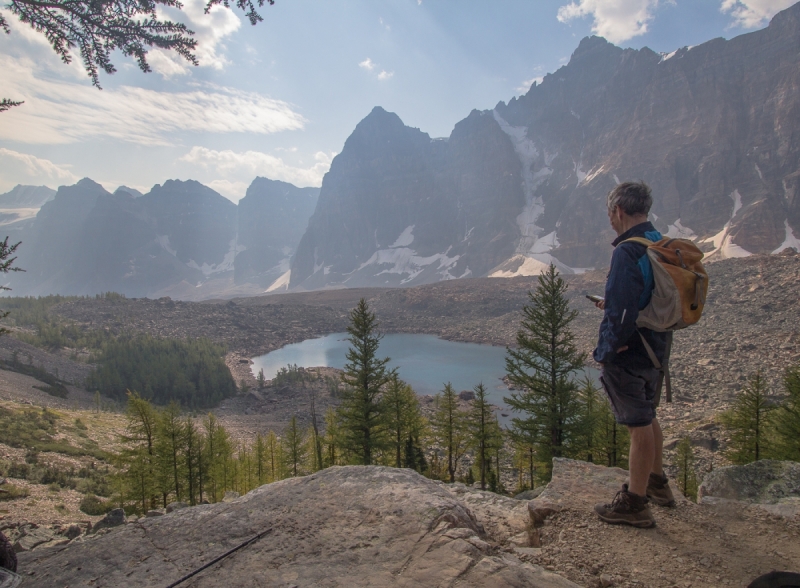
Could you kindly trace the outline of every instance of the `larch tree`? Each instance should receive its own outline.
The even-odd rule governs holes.
[[[283,446],[284,465],[289,472],[291,477],[296,477],[302,473],[303,468],[307,455],[307,441],[304,434],[297,421],[296,415],[292,415],[289,423],[285,430],[282,438]]]
[[[786,395],[780,406],[775,412],[774,416],[775,430],[775,458],[800,462],[800,363],[787,369],[783,381]]]
[[[742,465],[770,457],[770,437],[772,430],[771,414],[775,407],[769,396],[766,381],[759,369],[750,379],[739,394],[732,407],[720,415],[720,419],[730,438],[726,452],[726,456],[735,464]]]
[[[696,501],[698,487],[695,469],[694,468],[695,458],[693,449],[689,437],[684,437],[679,443],[676,448],[675,464],[677,467],[678,473],[676,479],[678,487],[686,497]]]
[[[409,438],[417,444],[424,427],[423,418],[417,396],[412,387],[398,377],[395,373],[387,385],[382,399],[386,413],[387,426],[391,439],[389,445],[394,458],[394,465],[398,468],[403,467],[403,450]]]
[[[491,452],[494,435],[493,426],[494,420],[486,389],[482,382],[474,388],[475,395],[468,418],[468,426],[470,430],[470,440],[476,455],[476,460],[479,470],[481,489],[486,490],[487,473],[491,465]]]
[[[573,374],[583,368],[585,357],[578,351],[570,325],[577,315],[576,311],[570,309],[566,294],[567,286],[552,263],[546,272],[538,276],[538,285],[535,292],[529,292],[529,304],[523,306],[521,325],[516,338],[516,348],[507,348],[506,367],[508,378],[516,389],[505,401],[513,411],[523,416],[512,418],[513,434],[518,441],[531,443],[535,450],[541,478],[545,481],[550,480],[553,457],[571,457],[579,452],[582,408]]]
[[[467,447],[466,420],[466,414],[459,409],[459,398],[449,381],[435,399],[435,411],[431,421],[431,426],[434,438],[437,444],[445,449],[447,460],[447,474],[451,483],[455,482],[455,477],[459,462],[464,455]]]
[[[386,368],[390,358],[378,358],[377,354],[381,337],[377,330],[378,324],[374,313],[370,311],[367,301],[362,298],[350,314],[350,324],[347,329],[350,345],[346,355],[347,360],[342,377],[344,385],[339,412],[343,440],[347,448],[362,465],[371,465],[378,451],[385,448],[387,427],[385,409],[381,401],[382,390],[391,380],[395,371]]]

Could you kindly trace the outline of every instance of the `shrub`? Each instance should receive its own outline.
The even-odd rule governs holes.
[[[4,483],[0,488],[0,501],[14,500],[14,499],[27,497],[29,493],[27,489],[8,483]]]
[[[80,511],[92,516],[98,516],[103,515],[110,511],[113,507],[113,505],[101,500],[93,494],[87,494],[82,499],[79,506]]]

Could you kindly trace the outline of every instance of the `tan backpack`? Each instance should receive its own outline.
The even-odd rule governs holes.
[[[662,381],[666,383],[667,401],[671,403],[671,383],[667,364],[669,359],[673,331],[685,328],[698,322],[702,315],[709,284],[708,275],[701,261],[704,255],[694,243],[686,239],[664,238],[656,242],[640,237],[634,237],[626,240],[644,245],[653,270],[654,288],[650,301],[644,309],[640,310],[636,323],[638,327],[643,327],[656,331],[669,333],[663,365],[659,362],[650,346],[639,331],[640,336],[646,350],[655,368],[662,372],[658,387],[660,392]]]

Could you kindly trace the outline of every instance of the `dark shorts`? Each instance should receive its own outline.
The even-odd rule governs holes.
[[[659,371],[654,368],[630,368],[608,363],[604,365],[601,373],[600,380],[609,399],[612,411],[618,424],[634,427],[645,426],[649,425],[655,417],[660,395],[659,384]]]

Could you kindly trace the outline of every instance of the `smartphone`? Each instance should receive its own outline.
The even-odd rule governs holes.
[[[599,302],[604,301],[604,298],[599,296],[593,295],[586,295],[586,299],[587,298],[594,303],[598,303]]]

